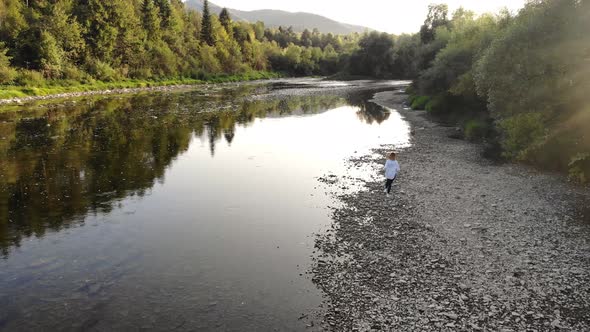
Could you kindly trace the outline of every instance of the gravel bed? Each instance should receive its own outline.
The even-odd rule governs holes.
[[[334,223],[331,229],[316,237],[317,252],[311,273],[314,283],[327,295],[326,310],[322,323],[324,330],[345,331],[357,330],[424,331],[548,331],[558,330],[590,331],[590,226],[579,213],[581,205],[589,201],[588,191],[569,184],[558,175],[540,173],[520,165],[498,165],[481,158],[481,146],[450,138],[457,129],[434,124],[421,112],[402,110],[405,96],[398,92],[382,92],[375,95],[375,103],[399,110],[413,128],[412,147],[398,154],[402,172],[395,184],[393,197],[385,197],[380,169],[385,159],[366,156],[349,160],[349,166],[355,168],[374,164],[374,181],[367,181],[360,192],[338,196],[341,205],[333,210]],[[395,147],[384,146],[374,151],[381,156]],[[336,188],[340,183],[335,179],[323,184]]]

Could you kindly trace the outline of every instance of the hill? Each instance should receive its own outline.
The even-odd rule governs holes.
[[[321,33],[346,34],[357,32],[361,33],[370,29],[366,27],[354,25],[338,22],[320,15],[302,12],[291,12],[279,10],[270,10],[266,9],[262,10],[244,11],[228,8],[233,19],[239,21],[241,20],[251,22],[255,22],[260,21],[264,22],[266,27],[277,27],[281,26],[286,27],[292,26],[294,30],[300,32],[307,28],[310,30],[317,28]],[[202,11],[203,7],[203,0],[186,0],[187,7]],[[218,15],[222,8],[214,3],[209,2],[210,10],[214,13]]]

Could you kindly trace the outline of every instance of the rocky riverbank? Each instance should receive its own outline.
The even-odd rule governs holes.
[[[160,92],[192,88],[196,85],[169,85],[167,86],[144,87],[134,88],[129,88],[111,89],[91,91],[75,92],[64,93],[41,96],[32,96],[16,98],[0,99],[0,105],[22,104],[31,102],[47,100],[60,99],[75,98],[89,96],[111,95],[116,94],[124,94],[144,92]]]
[[[399,156],[402,172],[394,187],[396,193],[390,198],[384,196],[379,169],[385,159],[366,156],[349,160],[351,168],[374,166],[376,180],[363,183],[366,189],[354,194],[340,196],[341,206],[335,209],[333,228],[316,238],[318,252],[312,272],[313,280],[328,297],[323,325],[326,330],[458,331],[540,331],[561,330],[590,331],[590,227],[577,213],[574,199],[588,200],[587,191],[569,185],[559,176],[538,173],[520,165],[498,165],[481,158],[481,146],[450,138],[456,129],[432,123],[423,112],[400,111],[413,126],[412,147],[401,152]],[[375,103],[402,111],[405,96],[398,92],[380,92],[375,97]],[[381,156],[395,147],[384,146],[374,152]],[[335,179],[327,184],[337,188],[339,181]]]

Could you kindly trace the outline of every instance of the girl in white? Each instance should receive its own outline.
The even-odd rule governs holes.
[[[400,170],[400,167],[398,162],[396,159],[396,155],[393,151],[389,156],[388,159],[385,164],[385,173],[386,181],[385,188],[385,192],[389,197],[391,190],[392,184]]]

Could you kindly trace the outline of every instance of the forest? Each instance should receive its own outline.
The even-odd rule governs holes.
[[[61,86],[70,89],[100,86],[104,84],[143,84],[147,82],[180,82],[251,79],[276,76],[304,76],[319,75],[342,79],[347,78],[412,79],[410,104],[414,109],[425,109],[434,116],[461,124],[465,139],[486,143],[486,154],[497,158],[526,162],[546,169],[569,172],[571,178],[583,182],[590,180],[590,139],[588,135],[590,112],[585,93],[590,87],[590,0],[530,0],[517,14],[505,10],[498,13],[478,14],[462,8],[450,13],[446,4],[432,4],[420,30],[414,34],[394,35],[372,31],[363,34],[337,35],[321,33],[312,27],[298,34],[288,27],[266,28],[263,23],[234,22],[225,8],[219,14],[210,12],[206,5],[202,13],[189,9],[179,0],[83,0],[0,0],[0,97],[4,98],[26,94],[46,94]]]
[[[233,22],[226,8],[219,13],[211,13],[206,5],[202,13],[189,9],[179,0],[115,0],[106,2],[99,0],[74,1],[70,0],[0,0],[0,84],[7,86],[23,86],[33,88],[48,86],[90,84],[128,80],[176,80],[180,79],[209,80],[216,77],[255,78],[270,76],[277,72],[287,76],[328,75],[337,72],[342,66],[342,55],[353,52],[361,35],[340,36],[320,33],[316,28],[297,33],[289,27],[268,30],[263,23]]]

